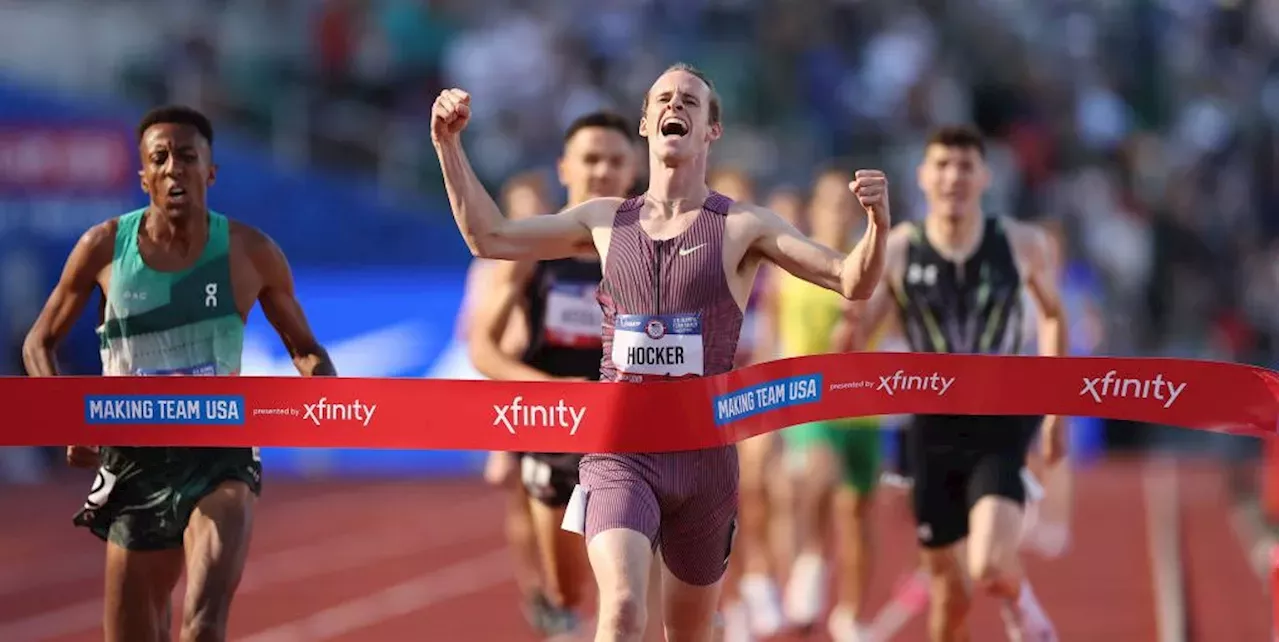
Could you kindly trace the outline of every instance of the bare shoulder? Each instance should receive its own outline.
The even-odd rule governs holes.
[[[616,212],[627,199],[616,197],[599,197],[584,202],[564,212],[565,214],[573,216],[582,224],[594,230],[603,227],[611,227]]]
[[[1048,232],[1039,225],[1019,221],[1005,217],[1002,221],[1012,248],[1020,262],[1031,263],[1038,263],[1048,259],[1050,252],[1050,241]]]
[[[79,238],[68,262],[72,269],[90,274],[96,274],[112,262],[114,255],[116,238],[119,227],[118,218],[113,217],[87,229]]]
[[[88,228],[77,241],[77,245],[91,252],[96,253],[106,249],[114,250],[115,241],[119,227],[119,220],[117,216]]]
[[[232,219],[228,219],[230,242],[233,249],[237,249],[254,258],[262,255],[280,252],[279,247],[271,237],[255,226]]]
[[[887,258],[892,261],[900,261],[905,258],[907,249],[916,235],[920,233],[920,229],[916,223],[908,221],[896,223],[890,230],[886,242]]]
[[[728,212],[728,218],[739,223],[760,224],[781,224],[786,222],[780,216],[768,208],[754,203],[739,201],[733,201]]]

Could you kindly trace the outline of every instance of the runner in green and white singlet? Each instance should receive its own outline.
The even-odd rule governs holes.
[[[31,376],[57,376],[55,349],[74,324],[95,289],[104,293],[98,332],[105,376],[239,375],[245,320],[256,302],[280,335],[303,376],[336,376],[332,362],[312,334],[295,293],[287,260],[273,241],[259,231],[207,209],[206,192],[217,172],[211,160],[212,126],[202,114],[185,107],[161,107],[145,115],[138,130],[142,159],[141,186],[151,199],[147,207],[104,222],[88,230],[73,249],[59,281],[24,344],[24,361]],[[104,628],[106,642],[169,639],[170,596],[185,567],[187,584],[182,640],[225,640],[230,606],[247,556],[255,503],[261,488],[261,466],[255,448],[144,448],[69,446],[69,464],[98,470],[91,492],[74,521],[107,542],[106,584]]]

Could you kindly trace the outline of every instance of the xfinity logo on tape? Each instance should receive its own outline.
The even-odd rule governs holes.
[[[494,405],[495,418],[492,425],[502,426],[510,433],[514,435],[517,428],[569,428],[569,435],[575,435],[585,417],[587,407],[567,406],[562,398],[556,405],[524,405],[522,396],[516,396],[510,403],[502,406]]]
[[[821,374],[810,374],[773,381],[721,395],[714,399],[715,424],[719,426],[764,412],[790,406],[813,403],[820,400],[823,387]]]
[[[323,397],[314,404],[303,404],[303,419],[309,421],[318,426],[325,421],[357,421],[367,428],[377,409],[377,404],[364,404],[358,399],[351,402],[337,403],[332,402]]]
[[[1164,408],[1170,408],[1186,387],[1186,383],[1175,384],[1163,379],[1163,373],[1157,373],[1154,378],[1144,380],[1129,378],[1119,378],[1117,371],[1113,370],[1106,373],[1103,377],[1083,378],[1083,386],[1079,394],[1083,396],[1087,395],[1093,398],[1096,403],[1101,403],[1104,397],[1145,399],[1152,398],[1163,403]]]
[[[157,424],[244,425],[245,404],[243,396],[215,395],[192,395],[170,396],[138,395],[87,395],[85,399],[85,420],[87,424]]]
[[[919,391],[936,392],[938,397],[944,395],[956,380],[955,376],[949,377],[943,376],[936,372],[928,375],[920,375],[916,374],[908,375],[901,370],[891,375],[880,375],[877,390],[882,391],[892,396],[901,391]]]

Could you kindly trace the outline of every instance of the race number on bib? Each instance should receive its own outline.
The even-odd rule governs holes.
[[[545,312],[543,322],[545,338],[550,345],[574,348],[598,348],[601,344],[601,330],[603,315],[596,297],[597,284],[579,284],[557,283],[551,286],[547,294]]]
[[[673,377],[703,374],[703,342],[700,317],[696,315],[618,315],[615,321],[615,330],[611,356],[615,366],[621,373]]]

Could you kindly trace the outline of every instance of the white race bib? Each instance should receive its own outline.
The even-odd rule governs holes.
[[[612,361],[619,372],[627,374],[665,376],[674,377],[703,374],[703,343],[700,317],[696,315],[618,315],[615,320],[615,329],[611,355]]]
[[[601,344],[601,331],[603,315],[596,297],[597,284],[573,284],[559,283],[552,285],[547,295],[543,323],[545,339],[549,345],[576,348],[598,348]]]

